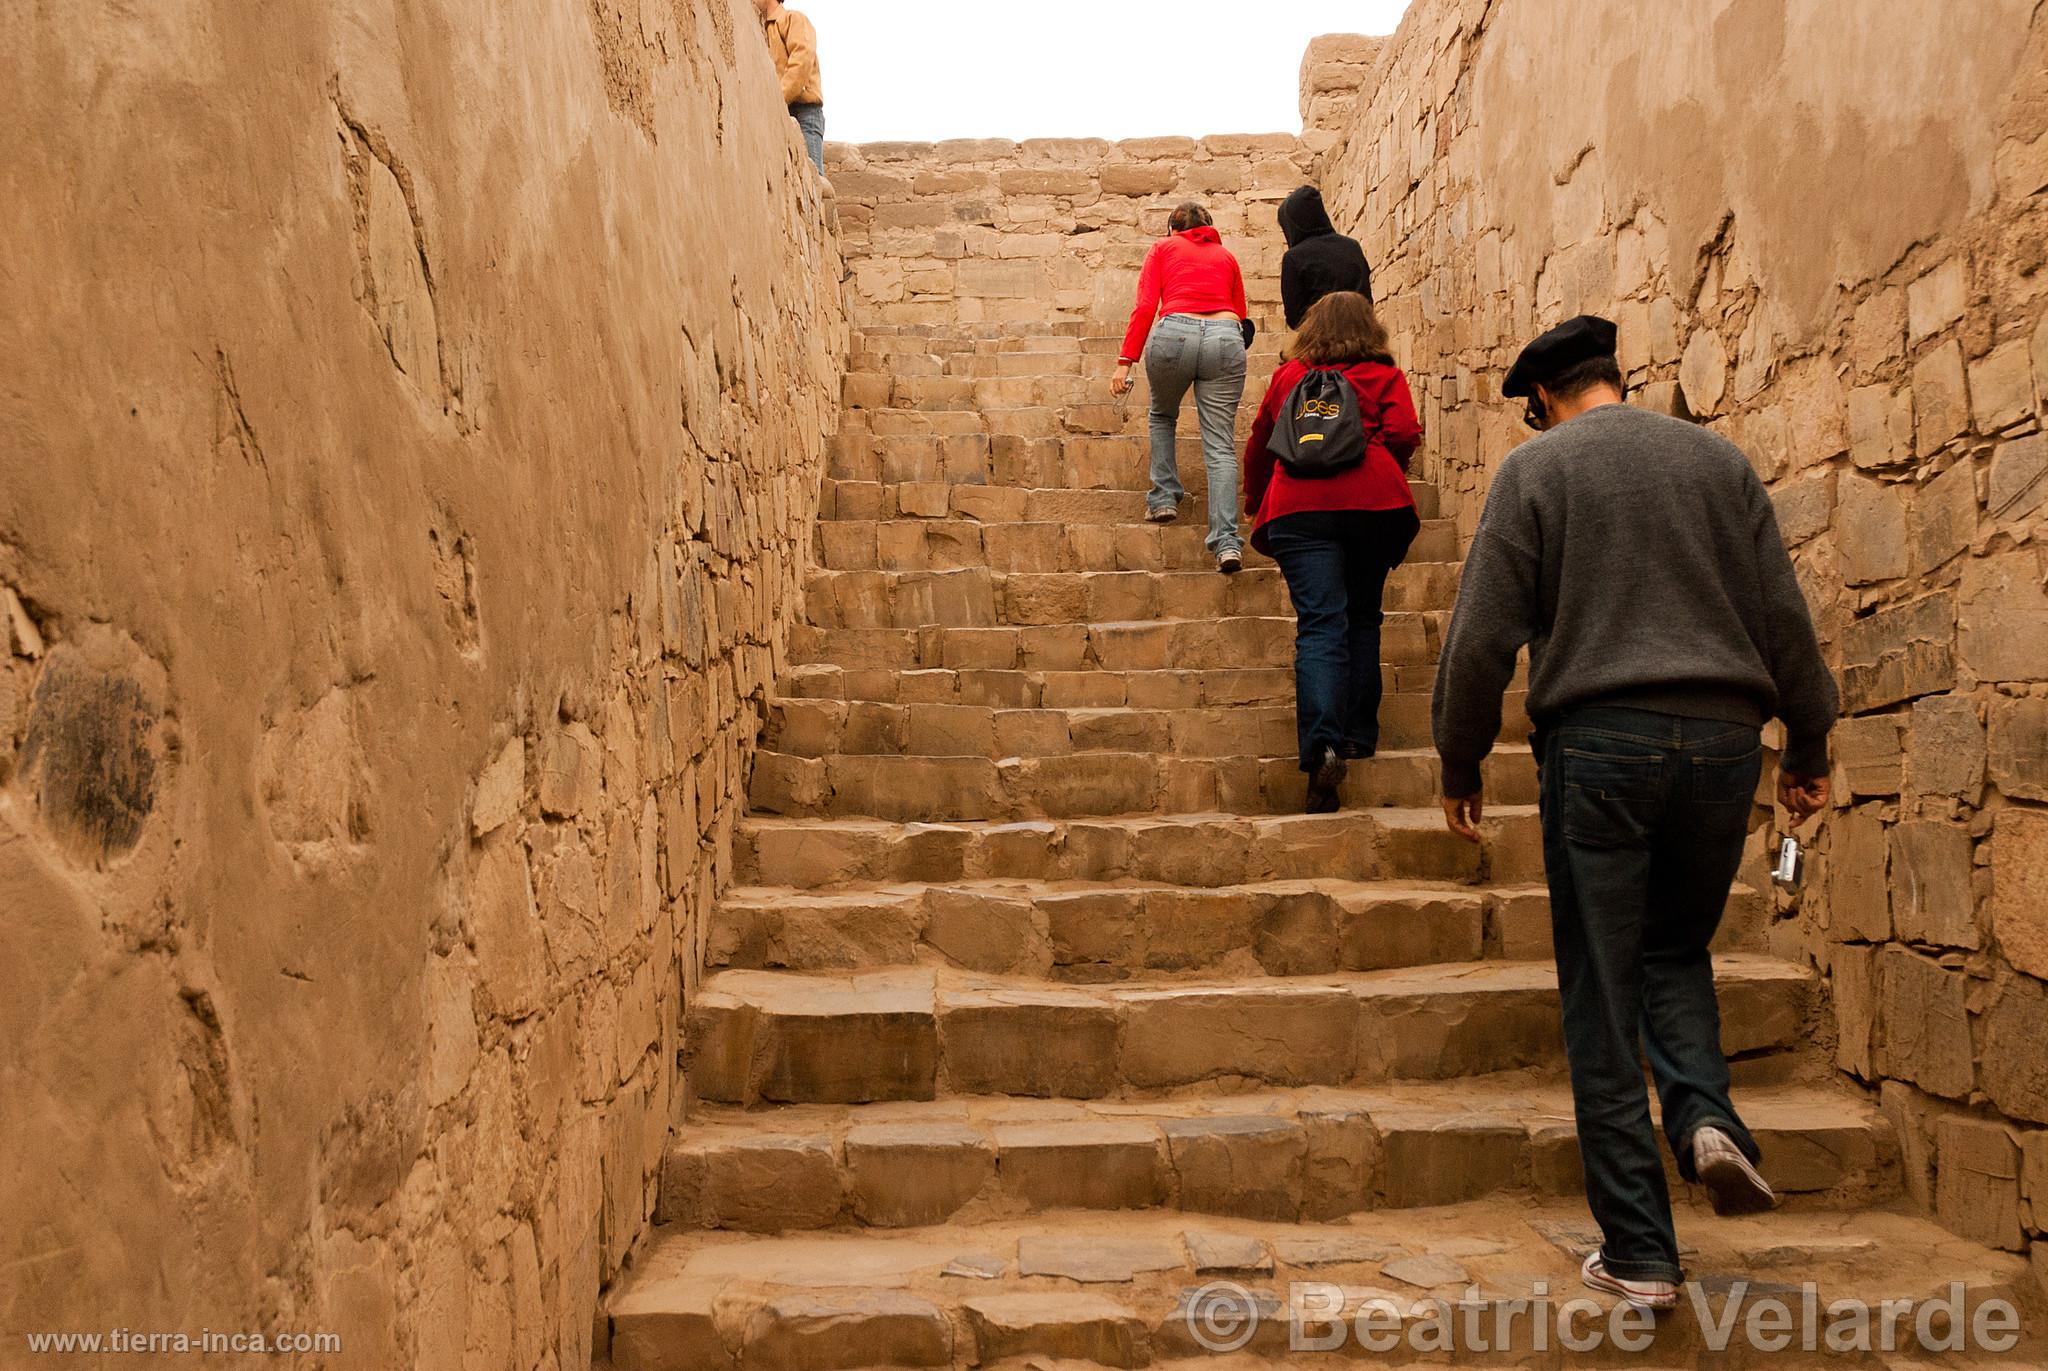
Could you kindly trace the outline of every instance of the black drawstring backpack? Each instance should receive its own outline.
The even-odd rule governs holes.
[[[1340,369],[1310,369],[1291,391],[1267,444],[1267,450],[1295,477],[1316,478],[1331,476],[1364,462],[1369,446],[1354,388]]]

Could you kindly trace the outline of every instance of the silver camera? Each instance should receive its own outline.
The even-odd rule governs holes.
[[[1782,838],[1778,846],[1776,862],[1771,871],[1772,880],[1779,886],[1788,890],[1797,890],[1803,881],[1805,864],[1805,855],[1796,837],[1789,835]]]

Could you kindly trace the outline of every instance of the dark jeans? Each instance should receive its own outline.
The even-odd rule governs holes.
[[[1382,511],[1333,511],[1296,513],[1276,519],[1261,530],[1261,543],[1282,569],[1297,617],[1295,662],[1299,759],[1304,772],[1314,772],[1326,747],[1377,748],[1378,712],[1382,696],[1380,637],[1383,592],[1388,573],[1403,560],[1420,524],[1413,509]]]
[[[1615,1276],[1676,1281],[1681,1275],[1667,1186],[1645,1093],[1639,1044],[1646,1048],[1667,1135],[1684,1177],[1693,1179],[1690,1137],[1702,1125],[1720,1126],[1754,1162],[1760,1152],[1732,1105],[1709,948],[1739,864],[1762,766],[1757,728],[1622,708],[1590,707],[1571,712],[1538,732],[1541,816],[1566,1043],[1588,1202],[1603,1234],[1605,1263]]]

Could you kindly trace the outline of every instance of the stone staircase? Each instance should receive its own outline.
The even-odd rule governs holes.
[[[1104,404],[1116,342],[1073,325],[871,328],[857,343],[843,436],[825,494],[807,608],[769,725],[687,1027],[692,1108],[665,1161],[656,1235],[609,1303],[612,1361],[623,1371],[854,1367],[1252,1365],[1330,1330],[1288,1297],[1290,1281],[1326,1282],[1346,1301],[1573,1299],[1589,1226],[1563,1069],[1529,750],[1510,745],[1492,760],[1486,845],[1454,839],[1438,813],[1426,707],[1437,646],[1457,588],[1456,535],[1420,486],[1424,531],[1387,592],[1385,752],[1353,770],[1341,813],[1307,817],[1293,753],[1291,618],[1278,572],[1258,557],[1235,579],[1207,569],[1192,436],[1182,465],[1197,499],[1179,526],[1144,524],[1144,403]],[[1761,954],[1768,901],[1737,889],[1718,958],[1726,1048],[1785,1208],[1763,1218],[1720,1220],[1673,1180],[1696,1273],[1823,1284],[1822,1298],[1924,1298],[1964,1280],[1971,1300],[2029,1300],[2025,1261],[1968,1244],[1903,1210],[1898,1140],[1865,1098],[1836,1088],[1817,1050],[1809,969]],[[1246,1344],[1215,1354],[1189,1307],[1216,1280],[1252,1291],[1262,1316]],[[1750,1353],[1713,1354],[1689,1311],[1661,1324],[1656,1365],[1740,1364]],[[1500,1356],[1527,1368],[1586,1359],[1531,1340],[1528,1323]]]

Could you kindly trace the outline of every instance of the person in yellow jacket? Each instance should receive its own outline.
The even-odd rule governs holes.
[[[800,129],[810,158],[822,176],[825,120],[815,26],[805,15],[786,9],[780,0],[753,0],[762,19],[769,48],[777,70],[785,103]]]

